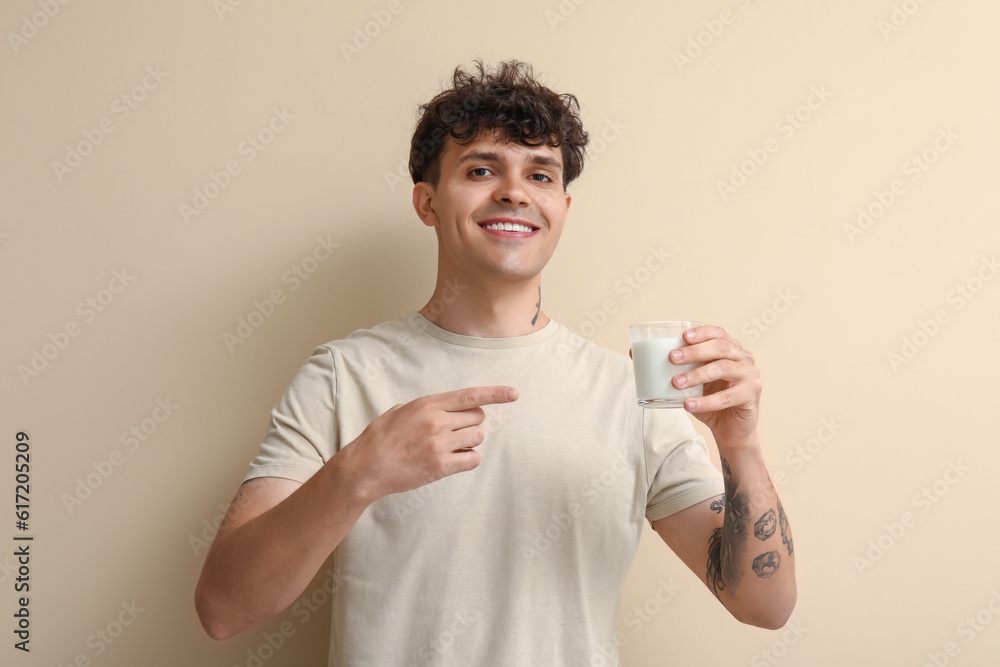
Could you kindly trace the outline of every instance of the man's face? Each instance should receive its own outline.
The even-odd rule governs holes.
[[[563,166],[561,150],[547,145],[533,146],[504,142],[491,133],[484,134],[468,145],[459,145],[449,137],[442,155],[440,177],[436,186],[420,182],[414,187],[413,202],[418,215],[425,224],[435,227],[439,241],[439,266],[445,273],[468,278],[525,280],[537,276],[553,254],[564,224],[571,199],[562,186]]]

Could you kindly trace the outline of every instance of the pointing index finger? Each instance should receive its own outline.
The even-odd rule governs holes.
[[[485,405],[507,403],[517,401],[519,394],[515,388],[506,386],[493,386],[491,387],[471,387],[443,393],[438,395],[441,402],[441,406],[445,411],[454,412],[465,410]]]

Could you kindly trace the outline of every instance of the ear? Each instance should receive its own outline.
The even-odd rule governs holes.
[[[565,198],[566,196],[566,208],[568,214],[568,212],[571,204],[572,198],[570,194],[566,193]]]
[[[417,215],[425,225],[435,227],[439,224],[434,207],[434,188],[427,183],[422,181],[414,185],[412,196],[412,201],[414,209]]]

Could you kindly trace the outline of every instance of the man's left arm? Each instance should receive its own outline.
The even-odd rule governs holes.
[[[683,334],[687,345],[672,352],[669,359],[676,364],[704,363],[701,367],[675,377],[672,384],[679,388],[704,384],[704,397],[685,400],[685,408],[711,429],[722,460],[725,494],[653,522],[653,528],[690,569],[701,578],[725,607],[741,622],[776,630],[784,625],[791,613],[796,599],[793,540],[789,523],[764,465],[761,446],[756,429],[761,388],[759,372],[750,353],[720,327],[702,326],[689,329]]]

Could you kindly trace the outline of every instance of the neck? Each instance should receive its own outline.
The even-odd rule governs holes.
[[[434,292],[430,300],[419,312],[436,326],[456,334],[488,338],[504,338],[526,335],[542,329],[550,321],[541,309],[540,275],[528,280],[514,283],[494,280],[471,280],[439,273]]]

